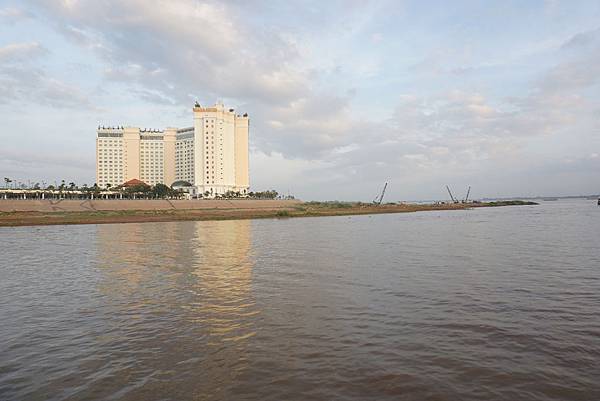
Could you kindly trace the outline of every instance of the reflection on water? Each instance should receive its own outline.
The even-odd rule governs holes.
[[[103,273],[98,291],[120,301],[115,304],[120,308],[119,314],[128,320],[117,323],[123,326],[139,320],[127,337],[134,339],[141,329],[144,340],[149,332],[154,333],[148,347],[156,346],[164,350],[165,344],[172,344],[173,351],[150,356],[147,371],[153,376],[141,378],[146,393],[156,385],[157,390],[166,386],[187,394],[193,393],[197,399],[218,397],[247,366],[246,341],[255,334],[254,317],[259,313],[252,292],[252,264],[250,256],[250,220],[183,224],[179,223],[151,224],[98,225],[96,234],[98,241],[98,266]],[[164,369],[173,363],[179,369]],[[147,383],[151,377],[153,384]]]
[[[394,215],[293,219],[38,227],[0,229],[1,256],[0,263],[0,400],[173,400],[286,399],[535,400],[600,400],[600,269],[600,209],[592,203],[558,201],[540,206]]]

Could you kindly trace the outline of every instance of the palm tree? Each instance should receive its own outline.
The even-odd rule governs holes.
[[[4,177],[5,185],[6,188],[8,189],[9,184],[13,181],[10,178],[6,177]]]
[[[97,198],[100,194],[100,189],[96,182],[90,189],[91,195],[92,198],[96,197]]]

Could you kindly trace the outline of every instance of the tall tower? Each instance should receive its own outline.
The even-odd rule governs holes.
[[[234,109],[225,109],[221,102],[211,107],[202,107],[198,105],[193,108],[194,116],[194,184],[198,193],[213,196],[231,191],[246,194],[249,188],[248,169],[248,115],[240,116],[235,114]]]
[[[126,127],[123,131],[123,183],[132,179],[141,179],[140,168],[140,129],[136,127]]]

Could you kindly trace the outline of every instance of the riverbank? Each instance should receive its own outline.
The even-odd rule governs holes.
[[[533,202],[513,201],[461,204],[392,204],[378,205],[359,203],[329,202],[309,202],[274,200],[212,200],[196,201],[174,200],[146,200],[130,201],[108,200],[64,201],[60,202],[42,201],[22,201],[0,201],[0,226],[62,225],[75,224],[94,224],[204,220],[221,220],[267,218],[306,217],[395,213],[442,210],[461,210],[477,207],[487,207],[537,204]]]

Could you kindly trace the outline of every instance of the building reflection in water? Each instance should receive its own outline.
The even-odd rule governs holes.
[[[143,387],[145,393],[156,384],[156,391],[161,393],[167,390],[189,394],[194,393],[198,399],[226,397],[224,393],[246,369],[248,344],[256,333],[256,320],[260,313],[252,292],[251,220],[231,221],[151,223],[108,225],[97,225],[98,253],[98,267],[103,273],[98,286],[110,311],[105,323],[113,326],[112,335],[101,339],[108,343],[127,341],[122,345],[126,352],[136,355],[136,364],[127,373],[145,380],[150,373],[151,378]]]
[[[195,316],[201,317],[200,322],[197,317],[193,321],[206,324],[210,329],[210,334],[225,341],[234,341],[253,335],[253,331],[239,330],[244,326],[243,317],[255,315],[254,304],[251,292],[252,266],[250,255],[250,221],[246,220],[236,221],[209,222],[196,226],[195,246],[191,247],[193,255],[193,260],[202,262],[195,264],[192,273],[197,278],[197,286],[191,290],[195,292],[197,301],[189,305],[190,310],[198,310],[203,312]]]

